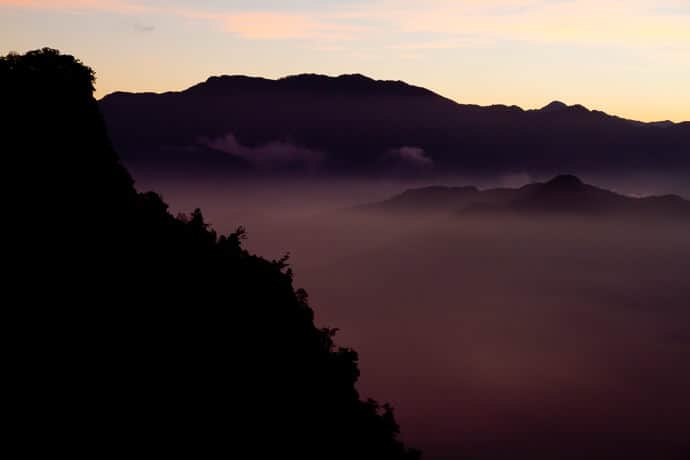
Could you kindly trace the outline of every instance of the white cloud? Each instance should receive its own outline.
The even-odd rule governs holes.
[[[231,132],[230,133],[223,137],[214,139],[202,139],[198,142],[204,146],[239,157],[262,169],[281,169],[295,167],[311,169],[317,168],[323,162],[323,155],[319,152],[282,141],[274,141],[255,147],[243,146]]]
[[[396,162],[398,166],[404,166],[425,169],[432,167],[434,163],[432,159],[427,154],[424,149],[418,147],[408,146],[405,146],[390,150],[387,154],[388,158],[392,159]]]

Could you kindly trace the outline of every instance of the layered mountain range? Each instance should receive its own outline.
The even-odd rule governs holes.
[[[359,210],[411,214],[452,213],[460,215],[538,215],[556,216],[575,215],[581,216],[686,219],[690,222],[690,202],[675,195],[640,197],[630,197],[584,183],[578,177],[571,175],[560,175],[546,182],[532,183],[519,188],[500,188],[481,190],[473,186],[454,187],[436,186],[411,189],[382,202],[361,206]]]
[[[361,75],[344,75],[337,77],[308,74],[274,80],[241,76],[213,77],[184,91],[159,94],[113,93],[99,101],[114,144],[127,164],[138,169],[230,172],[269,171],[315,171],[336,174],[425,173],[486,172],[490,173],[578,171],[615,172],[690,170],[690,122],[674,123],[667,121],[648,123],[624,119],[580,106],[554,102],[539,110],[524,110],[520,107],[499,105],[485,107],[458,103],[423,88],[396,81],[377,81]]]

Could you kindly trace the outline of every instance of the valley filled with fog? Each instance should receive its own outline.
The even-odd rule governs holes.
[[[440,454],[480,459],[501,458],[507,453],[525,453],[537,458],[580,458],[590,452],[627,452],[627,458],[677,450],[687,437],[690,415],[690,226],[688,221],[644,221],[570,217],[464,217],[447,214],[398,216],[352,211],[354,205],[383,200],[419,183],[387,182],[242,182],[166,180],[138,177],[138,189],[159,191],[175,212],[188,212],[199,206],[215,230],[226,234],[241,225],[248,229],[247,249],[273,260],[289,252],[296,286],[307,289],[318,326],[338,328],[337,343],[359,351],[362,376],[358,387],[363,396],[392,402],[406,442],[424,449],[426,459],[446,458]],[[625,193],[683,192],[681,183],[673,190],[656,190],[650,183],[609,182]],[[509,177],[494,185],[520,185],[521,177]]]

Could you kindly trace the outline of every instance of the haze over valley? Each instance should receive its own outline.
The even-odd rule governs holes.
[[[690,358],[690,285],[686,282],[690,270],[689,219],[685,217],[661,219],[574,213],[504,214],[461,214],[452,203],[443,209],[423,209],[414,199],[404,213],[384,206],[404,189],[405,183],[338,182],[314,183],[277,180],[258,184],[233,182],[154,183],[176,210],[187,210],[201,202],[210,223],[223,232],[241,223],[248,228],[247,246],[260,255],[277,259],[288,251],[298,286],[308,286],[318,324],[339,327],[339,342],[361,351],[362,378],[359,387],[365,396],[386,393],[404,430],[402,439],[423,449],[426,458],[502,459],[515,455],[527,458],[646,458],[672,458],[683,449],[690,417],[690,372],[686,364]]]

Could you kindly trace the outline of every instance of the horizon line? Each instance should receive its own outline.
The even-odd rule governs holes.
[[[337,74],[332,74],[313,72],[301,72],[272,78],[258,75],[242,74],[221,74],[211,75],[205,79],[176,90],[160,90],[136,91],[118,90],[109,92],[100,97],[95,97],[97,101],[101,101],[110,96],[117,94],[151,94],[160,95],[174,93],[182,93],[195,87],[206,83],[215,78],[230,78],[237,77],[276,82],[296,77],[313,76],[335,79],[345,77],[363,77],[373,82],[386,83],[402,83],[411,87],[426,90],[438,96],[463,106],[470,106],[486,108],[493,107],[517,108],[524,112],[538,111],[544,109],[553,104],[562,104],[569,108],[581,107],[590,112],[602,113],[608,116],[632,122],[651,124],[670,123],[674,125],[682,125],[690,123],[690,119],[674,121],[669,118],[646,121],[630,118],[597,108],[591,108],[583,104],[569,104],[560,99],[552,99],[541,107],[527,108],[517,104],[496,103],[488,104],[461,102],[451,97],[445,96],[440,92],[427,87],[411,83],[405,80],[383,79],[374,78],[365,73],[357,72]]]

